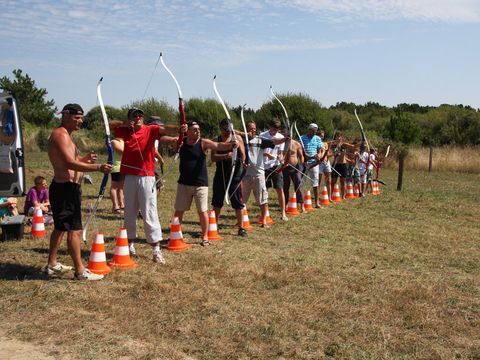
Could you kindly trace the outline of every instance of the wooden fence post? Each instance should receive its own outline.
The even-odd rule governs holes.
[[[430,173],[432,170],[433,153],[433,146],[431,145],[430,144],[429,160],[428,172]]]

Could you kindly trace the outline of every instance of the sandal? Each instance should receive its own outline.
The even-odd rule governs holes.
[[[120,208],[116,208],[118,209],[113,209],[112,213],[113,212],[115,214],[124,214],[124,211]]]
[[[202,240],[202,242],[200,244],[205,247],[205,246],[209,246],[210,245],[210,241],[208,240]]]

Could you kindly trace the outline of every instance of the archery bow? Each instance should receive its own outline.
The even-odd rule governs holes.
[[[285,169],[289,164],[290,158],[289,154],[291,150],[291,140],[292,139],[288,138],[285,143],[284,148],[286,148],[285,155],[283,162],[277,169],[274,173],[279,173]],[[278,101],[281,106],[283,110],[285,115],[284,124],[287,131],[289,131],[289,137],[291,133],[292,128],[291,130],[288,114],[284,105],[276,95],[273,90],[273,86],[270,86],[270,91],[273,97]]]
[[[384,156],[383,161],[380,161],[380,159],[377,160],[376,175],[375,181],[376,181],[382,184],[382,185],[386,185],[387,184],[383,181],[379,179],[379,177],[380,169],[383,164],[384,160],[388,157],[390,149],[390,145],[388,145],[386,152]]]
[[[248,165],[249,161],[248,150],[249,142],[247,130],[245,121],[244,116],[244,109],[246,105],[245,103],[241,110],[241,114],[240,115],[244,131],[245,135],[245,144],[244,142],[245,150],[245,162],[244,160],[245,165]]]
[[[111,165],[113,164],[113,150],[110,137],[110,130],[108,121],[108,117],[106,111],[103,101],[101,91],[101,85],[103,77],[97,82],[97,96],[103,119],[105,131],[105,142],[108,153],[107,163]],[[99,193],[83,231],[82,236],[83,241],[86,242],[86,235],[88,227],[91,222],[95,217],[97,209],[104,195],[105,190],[109,177],[109,173],[103,175],[103,177],[99,191]]]
[[[176,78],[172,72],[167,66],[163,59],[162,52],[160,52],[159,59],[162,65],[169,74],[174,81],[176,86],[179,100],[179,121],[181,126],[187,123],[186,120],[184,108],[184,103],[180,86]],[[161,181],[163,186],[165,182],[163,179],[166,173],[169,173],[173,166],[176,162],[178,160],[179,154],[180,149],[183,143],[184,137],[184,132],[182,131],[179,135],[176,145],[176,151],[172,161],[172,162],[164,174],[162,170],[162,176],[158,178],[158,180],[154,183],[156,188]]]
[[[356,108],[355,110],[354,108],[354,113],[357,120],[359,124],[361,130],[362,136],[362,142],[366,142],[365,143],[367,147],[367,151],[369,152],[370,150],[370,146],[366,137],[366,135],[362,124],[357,114]]]
[[[168,68],[163,59],[162,53],[160,53],[160,60],[162,65],[173,79],[177,88],[178,95],[179,101],[179,117],[180,125],[183,125],[187,123],[186,120],[184,107],[184,103],[180,86],[177,80],[174,75],[169,68]],[[178,159],[179,153],[180,148],[183,143],[184,138],[184,134],[185,133],[181,132],[178,138],[176,145],[176,153],[174,157],[174,162]]]
[[[236,144],[237,141],[236,136],[231,118],[227,108],[217,89],[216,84],[216,74],[213,79],[213,88],[216,95],[223,108],[227,118],[232,139],[232,143]],[[235,170],[235,166],[237,158],[237,148],[238,147],[234,146],[232,152],[232,167],[231,172],[227,186],[225,192],[225,202],[230,205],[229,195],[229,191],[234,174]]]

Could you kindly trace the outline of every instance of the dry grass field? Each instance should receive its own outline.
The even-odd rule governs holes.
[[[469,146],[465,147],[451,146],[446,146],[444,147],[434,147],[432,154],[432,171],[452,171],[454,172],[480,174],[480,147],[475,147]],[[416,148],[411,148],[405,163],[406,168],[412,170],[428,171],[429,165],[429,159],[430,149],[425,147],[420,147]],[[389,158],[387,164],[386,162],[387,167],[396,167],[397,165],[393,158]]]
[[[168,265],[160,266],[151,262],[149,247],[142,238],[137,246],[137,269],[115,270],[101,282],[89,283],[71,281],[73,274],[49,280],[40,271],[47,261],[48,240],[33,240],[26,235],[23,241],[0,242],[0,323],[5,336],[33,344],[45,354],[60,359],[432,359],[480,359],[480,214],[479,175],[406,170],[403,192],[396,192],[396,171],[387,169],[380,176],[389,186],[381,188],[382,195],[347,201],[281,222],[268,229],[255,228],[246,239],[235,236],[233,211],[226,211],[219,224],[224,239],[205,249],[198,244],[198,220],[194,211],[187,212],[182,230],[190,249],[180,253],[164,252]],[[97,225],[106,235],[107,258],[112,258],[116,233],[123,220],[112,213],[110,201],[104,198],[98,213]],[[168,237],[168,219],[172,212],[176,175],[174,170],[167,176],[167,189],[160,197],[159,205],[162,225]],[[34,175],[41,173],[51,177],[50,165],[43,154],[27,154],[29,185]],[[84,185],[84,207],[93,202],[98,190],[100,175],[94,174],[95,185]],[[258,219],[258,208],[251,202],[248,207],[251,223]],[[59,260],[71,264],[64,245]],[[278,208],[271,204],[270,209],[274,221],[279,219]],[[83,246],[83,256],[87,259],[90,247]]]

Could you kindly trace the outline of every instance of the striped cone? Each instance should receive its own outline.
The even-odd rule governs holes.
[[[315,209],[312,205],[312,199],[310,190],[305,190],[304,199],[304,209],[307,211],[314,211]]]
[[[287,205],[286,213],[292,216],[296,216],[300,215],[300,214],[297,207],[296,193],[294,192],[293,191],[290,195],[290,197],[289,201]]]
[[[110,273],[113,270],[109,267],[106,262],[106,258],[104,240],[104,235],[101,233],[97,233],[94,240],[92,244],[91,250],[89,258],[89,262],[87,268],[93,273],[103,275]]]
[[[273,225],[274,223],[275,222],[271,219],[268,207],[267,205],[265,217],[266,217],[266,224],[269,225]],[[260,214],[257,224],[262,224],[262,218]]]
[[[355,196],[353,190],[353,186],[351,182],[350,181],[347,185],[347,187],[346,198],[349,199],[355,198]]]
[[[242,228],[248,231],[253,230],[253,228],[250,223],[246,206],[242,209]]]
[[[208,240],[213,240],[211,241],[218,240],[222,240],[223,238],[218,234],[218,230],[216,221],[215,212],[214,210],[210,210],[209,213],[209,218],[208,231],[207,236],[208,234]]]
[[[125,268],[133,268],[138,265],[132,261],[130,257],[129,246],[127,236],[127,232],[125,228],[120,228],[116,238],[116,245],[114,253],[113,261],[108,264],[112,267]]]
[[[375,195],[379,195],[380,193],[379,185],[377,181],[373,181],[372,184],[372,194]]]
[[[359,198],[360,197],[360,193],[359,186],[358,184],[355,184],[354,189],[354,196],[355,198]]]
[[[168,241],[168,245],[165,249],[172,251],[183,251],[187,250],[190,246],[184,242],[183,234],[182,234],[180,222],[178,217],[174,216],[171,219],[170,229],[170,233]]]
[[[339,186],[340,185],[336,184],[334,186],[334,191],[332,197],[332,201],[337,202],[342,202],[342,200],[340,192]]]
[[[320,205],[331,205],[331,203],[328,196],[328,191],[326,186],[324,186],[322,190],[322,192],[320,198]]]
[[[31,233],[34,238],[42,238],[46,236],[46,232],[45,227],[42,211],[39,207],[37,207],[34,212]]]

